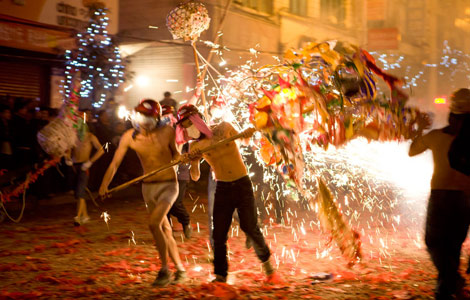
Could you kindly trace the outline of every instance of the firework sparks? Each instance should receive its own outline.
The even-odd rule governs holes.
[[[111,218],[109,214],[106,211],[102,213],[100,217],[101,218],[103,219],[107,226],[107,227],[109,231],[109,226],[108,222]]]

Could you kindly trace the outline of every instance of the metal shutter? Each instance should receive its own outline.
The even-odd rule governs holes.
[[[40,98],[41,94],[40,81],[41,83],[41,66],[29,63],[14,62],[0,61],[0,95],[9,95],[17,97]]]

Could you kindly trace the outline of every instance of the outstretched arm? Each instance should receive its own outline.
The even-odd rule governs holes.
[[[424,136],[419,136],[413,139],[412,143],[410,146],[409,152],[409,156],[414,156],[419,154],[425,151],[430,148],[429,147],[427,141],[428,137],[430,133],[429,133]]]
[[[112,180],[126,153],[129,146],[130,140],[132,137],[132,132],[128,131],[123,135],[121,139],[118,147],[114,155],[113,159],[106,172],[104,176],[98,193],[102,196],[107,195],[108,187]]]
[[[423,130],[427,129],[429,128],[431,123],[428,115],[426,114],[422,114],[418,116],[417,122],[418,128],[416,132],[409,150],[409,156],[414,156],[419,154],[430,148],[429,147],[427,141],[428,140],[430,135],[433,134],[433,131],[430,132],[423,136],[422,137]]]
[[[189,104],[196,105],[199,98],[202,92],[203,84],[202,82],[198,81],[197,84],[196,89],[194,94],[191,98],[187,103]]]

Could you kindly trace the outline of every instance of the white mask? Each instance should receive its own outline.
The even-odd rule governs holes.
[[[150,131],[156,128],[158,122],[156,118],[152,117],[146,116],[140,113],[136,113],[136,114],[133,119],[133,124],[136,129],[143,129],[149,131]]]
[[[193,139],[198,139],[201,135],[200,131],[194,126],[194,124],[187,128],[186,127],[186,132],[189,137]]]

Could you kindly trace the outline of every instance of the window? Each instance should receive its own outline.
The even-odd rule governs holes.
[[[273,10],[273,0],[235,0],[234,2],[240,5],[265,13],[272,14]]]
[[[290,13],[295,14],[301,16],[306,16],[307,14],[307,0],[290,0],[290,2],[289,9]]]
[[[321,18],[326,21],[333,24],[338,25],[344,25],[345,18],[346,14],[345,3],[344,5],[344,0],[321,0],[321,4],[320,8]]]

